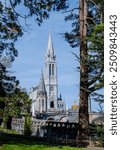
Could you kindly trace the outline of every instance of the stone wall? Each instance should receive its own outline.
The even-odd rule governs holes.
[[[51,133],[52,135],[58,133],[61,135],[61,133],[67,133],[69,131],[71,135],[71,130],[69,129],[75,129],[76,132],[76,128],[78,123],[78,119],[75,119],[79,117],[78,116],[76,113],[75,115],[70,113],[68,114],[67,115],[68,115],[67,121],[66,121],[65,117],[67,117],[66,115],[64,118],[62,116],[62,119],[57,121],[53,120],[45,120],[37,119],[33,118],[32,121],[32,136],[46,137],[47,136]],[[16,130],[19,134],[23,134],[24,132],[24,117],[22,118],[13,118],[12,121],[12,129]],[[89,119],[90,123],[102,124],[103,122],[103,114],[97,113],[89,113]],[[60,115],[59,118],[61,118]],[[61,115],[63,116],[65,115]],[[75,134],[74,132],[73,134]],[[70,118],[72,119],[69,119]]]
[[[11,128],[17,131],[17,133],[22,134],[24,133],[24,125],[25,121],[24,117],[20,118],[12,118],[12,121]]]
[[[33,119],[32,122],[32,136],[44,137],[48,139],[53,137],[53,141],[55,139],[72,139],[76,138],[77,132],[77,128],[78,124],[76,123],[59,122],[44,120],[37,119]],[[23,134],[24,132],[24,118],[18,119],[20,118],[13,118],[12,121],[12,129],[16,130],[19,134]]]

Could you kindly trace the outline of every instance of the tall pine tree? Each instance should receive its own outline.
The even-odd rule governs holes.
[[[93,98],[94,98],[99,101],[103,101],[103,95],[97,91],[103,88],[104,74],[104,48],[103,46],[104,42],[103,27],[104,29],[103,22],[103,14],[104,9],[103,4],[103,0],[94,1],[90,0],[89,1],[85,0],[80,0],[79,3],[79,7],[71,9],[70,11],[71,13],[64,19],[67,21],[72,20],[72,30],[70,33],[66,32],[65,34],[65,38],[73,48],[75,47],[79,47],[79,56],[78,54],[74,54],[80,63],[78,70],[80,73],[80,86],[79,84],[80,89],[80,93],[79,112],[79,127],[77,139],[85,139],[88,135],[89,124],[88,103],[88,99],[91,94]]]

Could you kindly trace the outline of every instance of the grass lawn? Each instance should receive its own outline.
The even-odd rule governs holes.
[[[26,136],[22,135],[18,135],[15,133],[14,132],[16,131],[8,130],[7,131],[1,127],[0,128],[0,150],[88,150],[85,148],[79,148],[67,146],[57,146],[59,145],[54,146],[50,144],[50,145],[43,144],[46,142],[42,143],[39,142],[41,141],[35,138],[29,138],[29,140]]]
[[[54,146],[40,145],[39,144],[31,145],[32,144],[29,145],[17,143],[18,144],[2,144],[4,145],[0,146],[0,150],[87,150],[85,149],[77,148],[65,146]]]
[[[39,143],[41,142],[39,141],[38,140],[33,138],[31,139],[27,139],[26,137],[17,135],[13,135],[11,136],[10,134],[6,134],[4,135],[0,135],[0,150],[88,150],[84,148],[79,148],[67,146],[60,146],[56,145],[56,146],[51,145],[47,145],[43,143]]]

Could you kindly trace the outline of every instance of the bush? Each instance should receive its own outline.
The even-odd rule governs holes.
[[[16,134],[18,133],[14,130],[6,129],[1,126],[0,127],[0,133],[7,133],[12,134]]]
[[[104,125],[103,124],[101,125],[95,125],[93,129],[94,135],[93,136],[93,140],[95,144],[95,146],[103,147],[104,145]]]
[[[24,131],[24,135],[31,136],[32,130],[32,124],[31,117],[30,116],[26,116],[25,118]]]

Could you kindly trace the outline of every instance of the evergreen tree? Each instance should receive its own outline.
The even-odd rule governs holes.
[[[72,12],[64,20],[68,21],[72,20],[72,30],[70,33],[66,32],[65,34],[65,38],[73,48],[75,47],[79,47],[80,51],[79,55],[74,53],[80,64],[78,68],[78,70],[80,73],[80,86],[79,84],[80,90],[80,94],[79,115],[79,130],[77,139],[85,139],[88,134],[89,125],[88,104],[88,99],[90,95],[94,96],[92,97],[98,99],[99,102],[103,101],[103,95],[99,94],[98,91],[99,89],[103,88],[104,68],[104,48],[103,46],[104,42],[103,27],[104,29],[103,22],[103,13],[104,9],[103,5],[104,1],[103,0],[95,1],[90,0],[88,1],[84,0],[80,0],[79,2],[79,6],[78,6],[69,11]]]
[[[7,128],[11,128],[11,122],[10,120],[9,122],[10,118],[14,117],[18,117],[25,116],[25,117],[29,115],[30,117],[31,115],[31,111],[30,113],[31,105],[31,100],[29,99],[29,95],[21,88],[17,87],[14,92],[9,95],[10,96],[2,97],[0,98],[1,102],[5,103],[4,104],[4,107],[1,108],[1,115],[0,117],[3,118],[4,125],[5,129],[7,126]]]

